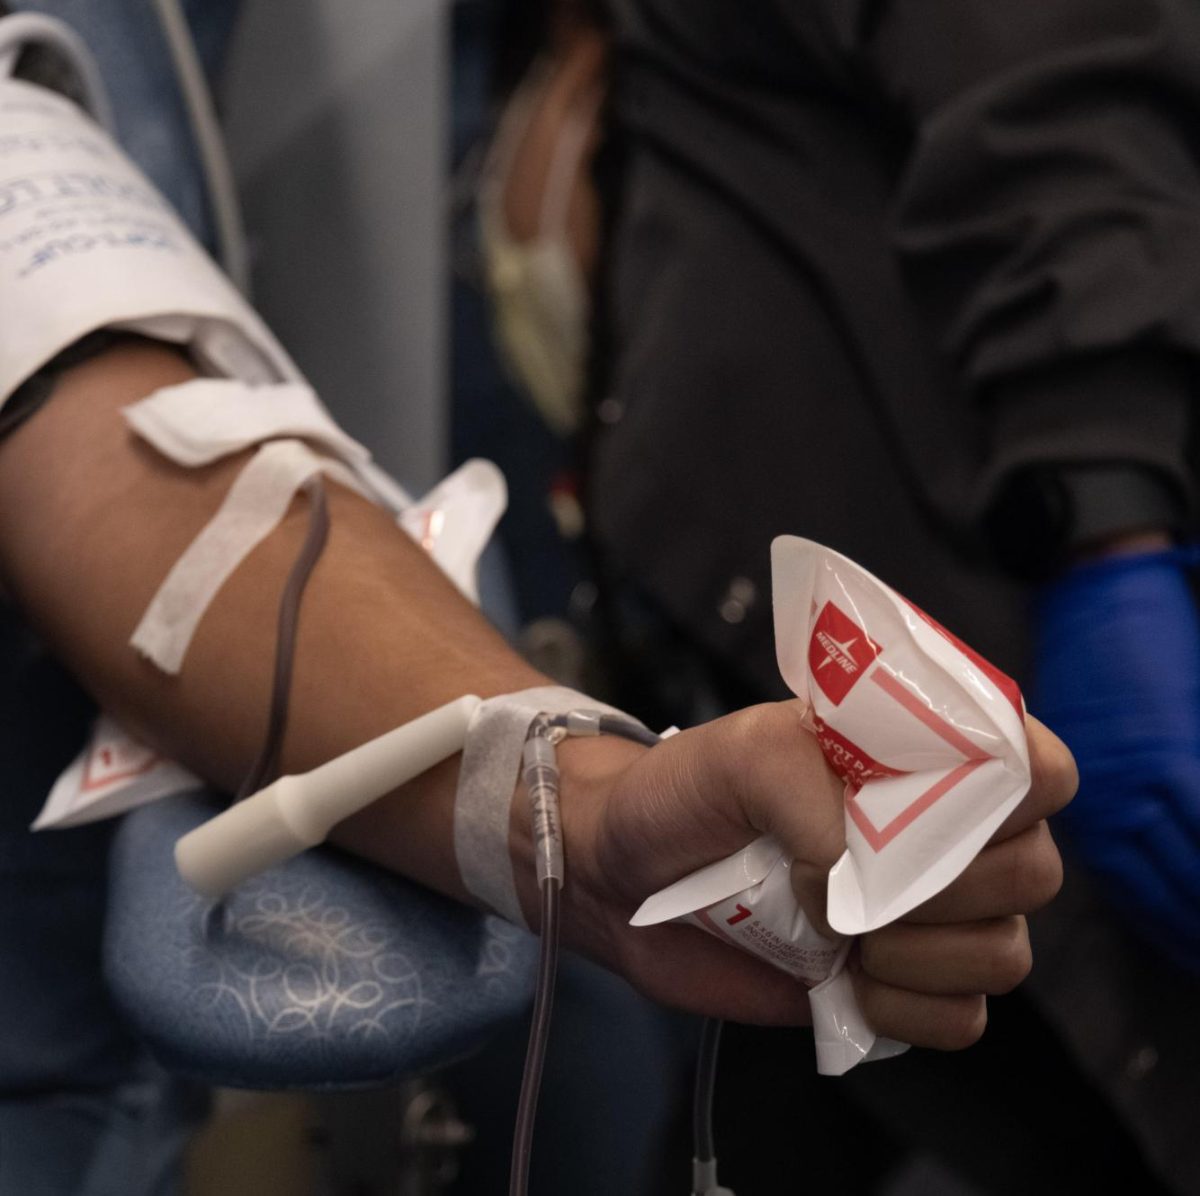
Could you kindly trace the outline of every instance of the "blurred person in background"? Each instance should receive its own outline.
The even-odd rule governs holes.
[[[1189,1115],[1200,1099],[1200,1054],[1188,1029],[1200,972],[1200,636],[1189,576],[1195,472],[1191,407],[1200,342],[1200,168],[1196,143],[1200,17],[1184,0],[1092,0],[1055,4],[784,2],[736,6],[724,0],[609,0],[610,133],[599,176],[599,215],[573,119],[505,192],[510,230],[525,229],[525,273],[508,268],[506,242],[490,253],[500,343],[544,410],[549,362],[560,362],[559,407],[581,391],[581,294],[591,289],[591,421],[584,431],[589,528],[602,573],[614,700],[656,723],[688,722],[781,692],[772,643],[767,545],[778,532],[798,531],[858,559],[1031,686],[1030,702],[1080,753],[1084,792],[1062,824],[1076,860],[1066,902],[1035,920],[1035,935],[1053,958],[1023,997],[998,1003],[987,1048],[963,1060],[912,1059],[829,1082],[807,1082],[804,1055],[730,1036],[723,1092],[738,1091],[739,1166],[730,1181],[769,1184],[828,1165],[831,1190],[875,1191],[910,1149],[931,1151],[977,1191],[1063,1192],[1107,1181],[1193,1192],[1200,1183],[1200,1153]],[[538,226],[547,206],[609,227],[597,260],[593,234]],[[787,1132],[796,1102],[829,1118],[810,1140]],[[546,181],[563,158],[573,158],[576,196]],[[593,78],[584,72],[574,109],[595,110]],[[499,203],[484,190],[485,230]],[[534,276],[541,300],[520,295]]]

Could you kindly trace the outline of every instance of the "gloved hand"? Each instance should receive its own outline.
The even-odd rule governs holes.
[[[1056,820],[1064,842],[1101,879],[1110,898],[1164,954],[1192,972],[1200,972],[1200,621],[1188,574],[1192,553],[1181,550],[1105,559],[1076,568],[1040,593],[1034,680],[1030,708],[1065,740],[1077,758],[1081,780],[1078,797]]]

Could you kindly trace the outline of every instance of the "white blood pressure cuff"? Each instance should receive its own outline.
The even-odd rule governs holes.
[[[0,78],[0,311],[0,402],[6,400],[32,374],[87,334],[103,329],[133,332],[186,346],[201,371],[257,383],[300,380],[296,367],[255,312],[229,282],[165,200],[101,127],[68,99],[28,82]]]
[[[539,687],[493,698],[480,703],[468,726],[456,794],[454,826],[455,854],[466,890],[497,913],[518,926],[527,927],[517,895],[509,843],[511,808],[519,774],[523,747],[529,727],[538,714],[566,714],[576,709],[621,714],[615,709],[567,687]]]

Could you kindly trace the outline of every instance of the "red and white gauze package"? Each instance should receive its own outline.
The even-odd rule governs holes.
[[[859,1012],[844,963],[854,937],[898,920],[958,877],[1029,790],[1030,770],[1022,698],[1015,683],[912,604],[846,557],[805,539],[783,536],[772,544],[773,601],[777,658],[784,681],[808,707],[808,722],[830,767],[844,781],[846,849],[828,877],[827,918],[838,937],[831,939],[816,932],[792,894],[789,854],[771,837],[760,838],[735,855],[709,865],[648,898],[631,920],[634,926],[676,921],[694,924],[790,973],[809,987],[819,1071],[840,1075],[860,1062],[898,1054],[905,1046],[875,1036]]]

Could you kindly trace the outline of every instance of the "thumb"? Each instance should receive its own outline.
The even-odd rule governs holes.
[[[755,706],[730,717],[725,733],[728,741],[717,745],[743,817],[757,832],[769,834],[783,845],[791,859],[792,891],[812,925],[823,935],[835,936],[826,919],[827,873],[845,851],[844,784],[829,767],[806,720],[806,705],[798,700]]]
[[[760,835],[773,835],[799,864],[793,874],[805,876],[806,909],[818,889],[822,890],[820,919],[823,923],[823,877],[844,849],[842,785],[827,767],[815,739],[803,722],[804,705],[796,700],[751,707],[683,732],[661,743],[639,759],[604,806],[603,856],[608,877],[624,877],[623,887],[639,899],[701,867],[736,853]]]

